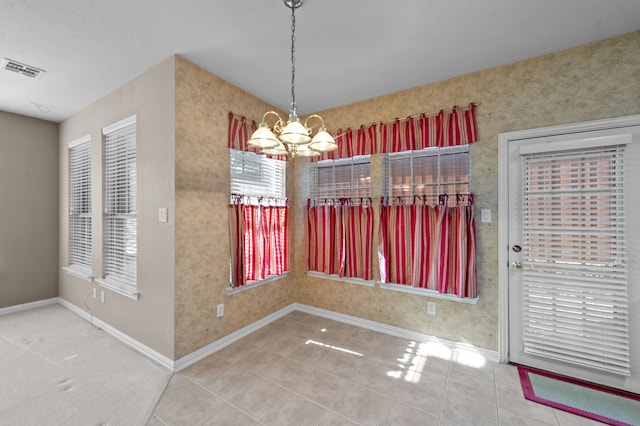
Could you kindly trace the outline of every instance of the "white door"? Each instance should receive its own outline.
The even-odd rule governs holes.
[[[640,276],[638,266],[640,262],[640,172],[640,125],[631,126],[585,130],[573,125],[570,130],[558,128],[539,129],[529,138],[525,131],[501,135],[503,174],[500,178],[508,198],[506,215],[508,230],[502,233],[504,270],[501,275],[501,292],[505,301],[508,331],[502,334],[508,341],[508,361],[514,362],[638,393],[640,389]]]

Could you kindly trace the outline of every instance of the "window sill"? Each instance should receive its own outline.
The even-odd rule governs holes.
[[[90,283],[93,282],[94,278],[91,274],[91,273],[85,270],[71,266],[67,266],[69,267],[62,267],[62,270],[73,276],[81,279]]]
[[[123,284],[109,280],[105,279],[95,279],[95,282],[99,284],[101,288],[102,287],[129,298],[135,300],[139,300],[140,293],[130,288],[125,287]]]
[[[229,288],[226,294],[231,295],[245,291],[265,284],[283,279],[288,276],[288,271],[280,275],[273,275],[261,280],[251,281],[245,285],[240,287]]]
[[[354,284],[366,286],[371,287],[375,287],[375,281],[371,280],[365,280],[360,278],[340,277],[334,274],[328,274],[320,272],[314,271],[306,271],[307,276],[326,279]]]
[[[416,295],[432,297],[433,298],[469,304],[477,304],[479,297],[473,298],[461,298],[455,295],[440,293],[434,290],[420,288],[416,288],[400,284],[387,283],[377,282],[380,288],[389,290],[402,292]]]

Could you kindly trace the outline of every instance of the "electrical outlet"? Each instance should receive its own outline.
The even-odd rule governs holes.
[[[481,222],[486,223],[491,223],[492,221],[491,209],[481,209]]]
[[[102,304],[103,302],[104,304],[105,298],[105,294],[104,290],[101,290],[100,299]]]
[[[436,315],[436,303],[434,302],[428,302],[427,305],[427,313],[431,315]]]
[[[223,316],[224,314],[224,304],[218,304],[217,307],[217,316],[218,318]]]
[[[93,298],[95,299],[97,296],[97,288],[95,287],[93,287]]]

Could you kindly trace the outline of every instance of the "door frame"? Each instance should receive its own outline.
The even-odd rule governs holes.
[[[518,140],[562,135],[634,126],[640,125],[640,115],[629,116],[575,123],[539,128],[499,133],[498,138],[498,296],[499,332],[499,357],[501,364],[510,362],[509,345],[509,294],[508,277],[509,267],[508,261],[509,257],[509,184],[509,143]]]

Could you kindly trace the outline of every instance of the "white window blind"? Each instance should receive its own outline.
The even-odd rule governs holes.
[[[470,156],[468,144],[460,147],[432,148],[415,151],[407,151],[383,155],[383,186],[386,196],[393,197],[413,197],[414,195],[427,196],[427,200],[433,203],[437,202],[439,194],[449,194],[449,203],[455,203],[456,199],[453,195],[458,194],[466,194],[470,192]]]
[[[623,165],[624,145],[548,153],[532,153],[521,156],[523,163],[523,244],[524,262],[522,271],[523,287],[523,344],[526,353],[548,357],[624,375],[630,375],[628,323],[627,276],[627,259],[624,232]]]
[[[371,192],[370,165],[370,155],[363,155],[353,157],[335,160],[323,160],[313,163],[313,170],[311,194],[312,198],[317,200],[341,198],[349,198],[370,197]]]
[[[68,250],[68,264],[69,268],[87,277],[91,277],[92,255],[91,206],[91,142],[90,137],[85,137],[72,142],[68,146],[69,211]]]
[[[257,204],[259,197],[268,197],[283,202],[286,200],[286,162],[251,152],[230,149],[230,160],[231,182],[230,188],[231,194],[244,195],[248,203]]]
[[[136,122],[134,116],[103,129],[104,139],[104,254],[104,282],[115,290],[137,297],[136,289],[137,271],[137,217],[136,200],[137,178],[136,155]]]

